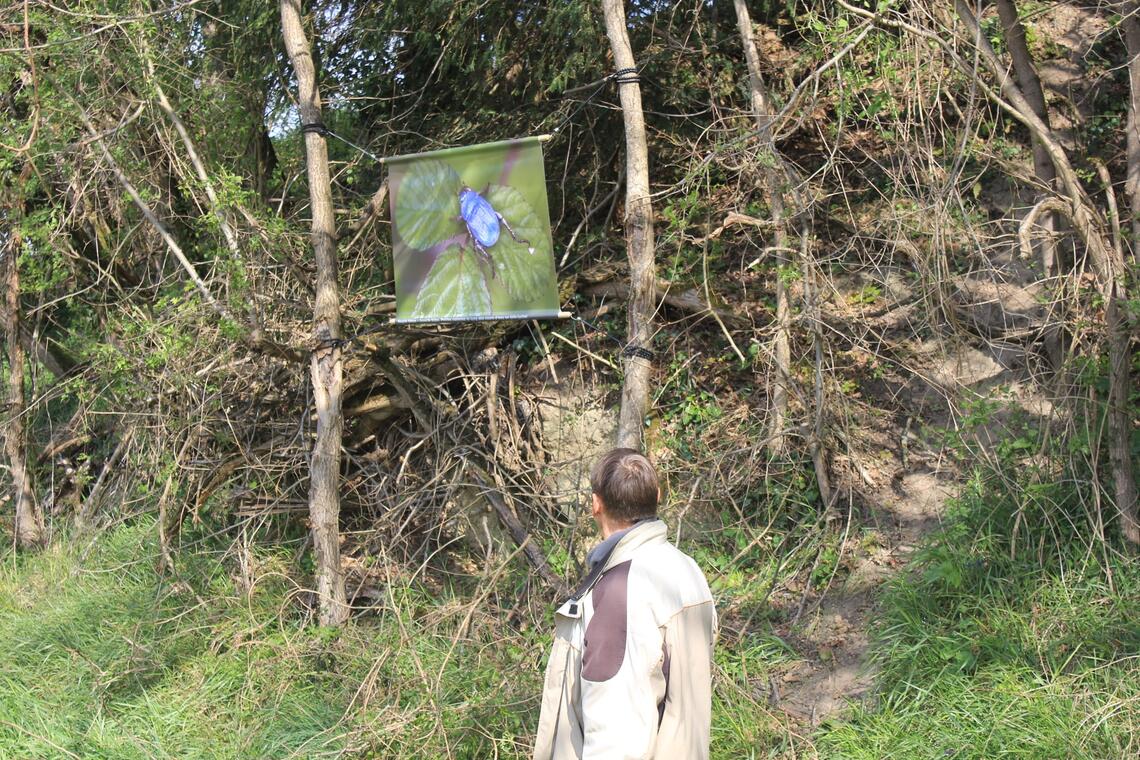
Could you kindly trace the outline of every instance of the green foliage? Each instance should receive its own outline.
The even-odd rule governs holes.
[[[794,650],[776,635],[751,635],[731,647],[720,646],[715,653],[714,724],[712,730],[712,757],[721,760],[734,760],[745,758],[771,757],[782,751],[790,750],[794,744],[775,718],[763,706],[755,691],[755,683],[765,684],[778,667],[797,658]]]
[[[486,198],[493,208],[509,222],[514,235],[503,229],[491,254],[496,276],[504,285],[514,299],[524,304],[550,282],[549,270],[545,263],[552,256],[547,229],[532,206],[516,188],[493,184],[486,194]]]
[[[706,391],[700,391],[685,398],[677,414],[677,418],[683,428],[696,425],[704,425],[721,417],[722,412],[714,395]]]
[[[820,549],[818,560],[815,567],[809,575],[809,579],[812,585],[822,589],[836,576],[839,568],[840,553],[839,548],[834,541],[829,541]]]
[[[852,305],[871,305],[877,302],[882,295],[882,289],[876,283],[868,283],[859,290],[848,297],[848,302]]]
[[[895,139],[904,106],[898,90],[903,83],[903,72],[907,70],[906,54],[897,35],[875,30],[868,34],[859,54],[842,59],[835,71],[824,72],[824,76],[833,83],[837,96],[834,101],[835,119],[829,123],[829,129],[836,129],[849,120],[861,126],[870,126],[883,139]],[[846,44],[853,35],[851,19],[843,12],[832,15],[826,5],[806,12],[803,19],[805,30],[810,33],[814,44],[823,50],[834,50]]]

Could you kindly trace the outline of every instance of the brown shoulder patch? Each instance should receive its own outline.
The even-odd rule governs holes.
[[[626,645],[627,621],[628,579],[631,561],[626,561],[610,569],[597,583],[592,592],[593,614],[585,632],[582,677],[590,681],[599,682],[608,680],[616,675],[624,659]]]

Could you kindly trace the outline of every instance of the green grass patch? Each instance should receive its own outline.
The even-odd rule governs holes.
[[[180,578],[164,579],[156,573],[152,525],[120,528],[87,549],[57,545],[36,556],[7,557],[0,577],[0,757],[164,758],[339,757],[525,757],[538,704],[543,643],[536,635],[503,631],[483,604],[468,617],[468,601],[450,592],[431,594],[409,582],[390,586],[388,607],[337,632],[305,624],[289,594],[287,555],[266,551],[252,558],[258,580],[251,593],[240,592],[226,560],[207,551],[180,554]]]
[[[846,719],[825,725],[816,742],[822,757],[870,758],[1135,758],[1140,750],[1140,571],[1138,563],[1081,537],[1070,512],[1076,508],[1071,487],[1035,485],[1031,491],[1007,480],[988,482],[978,477],[957,501],[945,527],[918,553],[912,571],[896,580],[886,595],[878,642],[880,673],[878,698]]]
[[[239,565],[235,546],[182,548],[175,578],[159,575],[153,523],[122,526],[90,543],[63,540],[38,554],[4,556],[0,577],[0,757],[143,759],[158,758],[528,758],[538,715],[542,676],[553,628],[549,609],[515,627],[504,624],[525,569],[520,565],[489,590],[475,577],[444,587],[393,577],[378,608],[334,631],[311,624],[298,602],[292,551],[251,547]],[[712,757],[722,760],[782,756],[796,746],[782,723],[768,711],[763,688],[770,668],[792,656],[784,643],[770,635],[751,634],[722,642],[716,655]]]

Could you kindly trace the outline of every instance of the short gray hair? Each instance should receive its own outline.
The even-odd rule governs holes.
[[[631,523],[642,518],[656,516],[659,496],[659,483],[657,473],[647,458],[636,450],[628,448],[614,448],[601,457],[591,470],[590,483],[592,492],[600,497],[609,516],[622,523]]]

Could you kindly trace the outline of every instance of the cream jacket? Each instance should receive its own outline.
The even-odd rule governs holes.
[[[695,562],[666,541],[666,525],[658,519],[637,524],[620,538],[607,557],[600,558],[574,595],[556,610],[556,633],[547,668],[534,760],[703,760],[709,757],[711,706],[711,657],[718,622],[707,582]]]

